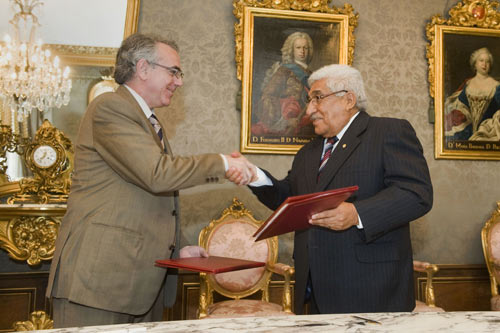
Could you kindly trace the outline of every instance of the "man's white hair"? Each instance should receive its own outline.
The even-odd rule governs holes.
[[[346,90],[352,92],[356,97],[356,107],[361,111],[367,110],[367,99],[361,74],[358,70],[348,65],[336,64],[331,64],[323,67],[314,72],[308,79],[309,86],[312,86],[313,83],[319,80],[326,78],[326,85],[332,92],[342,90]]]

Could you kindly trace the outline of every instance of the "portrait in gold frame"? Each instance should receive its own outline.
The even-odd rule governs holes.
[[[446,20],[438,15],[434,16],[427,25],[426,32],[429,43],[427,47],[427,55],[429,66],[429,82],[430,94],[434,99],[435,135],[435,159],[500,160],[500,66],[492,66],[493,62],[500,63],[500,15],[498,2],[485,0],[466,0],[459,3],[449,11],[450,18]]]
[[[312,55],[308,60],[308,66],[298,81],[305,83],[310,72],[330,63],[351,64],[353,60],[355,43],[354,30],[357,25],[358,15],[348,3],[342,8],[329,7],[330,0],[300,0],[286,2],[273,0],[233,0],[234,14],[239,21],[235,26],[237,76],[242,82],[241,105],[241,152],[246,153],[277,154],[295,154],[301,147],[315,136],[312,126],[305,117],[306,89],[303,85],[295,90],[299,96],[279,96],[269,87],[274,75],[284,63],[282,51],[285,47],[287,39],[292,38],[294,34],[300,34],[298,39],[315,41],[307,43],[307,48]],[[273,91],[276,100],[275,117],[267,117],[271,112],[262,107],[266,92]],[[295,72],[300,70],[290,69]],[[297,45],[293,41],[291,45]]]

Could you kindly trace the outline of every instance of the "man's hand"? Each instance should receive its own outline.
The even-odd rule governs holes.
[[[202,257],[206,258],[209,256],[205,249],[201,247],[197,246],[184,246],[180,251],[180,258],[197,257]]]
[[[226,172],[226,178],[232,182],[238,185],[247,185],[257,179],[257,168],[238,152],[234,152],[230,155],[225,155],[228,162],[228,169]]]
[[[338,231],[347,229],[358,224],[358,215],[357,211],[355,207],[352,203],[342,202],[337,208],[329,210],[324,211],[313,215],[309,221],[310,224],[327,228]]]

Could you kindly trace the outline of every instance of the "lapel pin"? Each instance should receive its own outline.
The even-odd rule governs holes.
[[[342,148],[346,148],[347,146],[348,145],[344,143],[342,146]]]

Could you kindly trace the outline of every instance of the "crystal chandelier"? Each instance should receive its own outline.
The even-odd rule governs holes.
[[[11,127],[14,134],[19,134],[19,123],[27,124],[26,119],[34,109],[44,112],[54,107],[58,108],[69,103],[72,82],[69,78],[69,68],[67,67],[62,71],[59,67],[59,57],[51,58],[50,51],[43,48],[41,40],[35,41],[37,29],[40,25],[37,18],[33,13],[34,8],[44,3],[38,0],[12,0],[14,7],[18,7],[18,10],[9,22],[13,28],[14,32],[13,39],[7,34],[4,39],[4,43],[0,43],[0,95],[3,105],[1,116],[1,123]],[[24,138],[27,133],[22,133]]]

